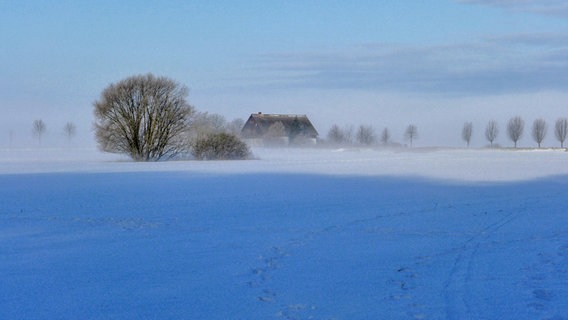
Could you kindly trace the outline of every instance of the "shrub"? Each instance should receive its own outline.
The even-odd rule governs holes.
[[[247,159],[252,155],[247,145],[236,136],[232,134],[224,133],[215,133],[196,139],[194,142],[192,148],[192,153],[195,158],[199,160],[236,160]]]

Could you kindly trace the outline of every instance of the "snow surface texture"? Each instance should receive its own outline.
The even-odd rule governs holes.
[[[132,163],[88,150],[5,150],[0,152],[0,319],[568,319],[568,168],[568,153],[559,151],[506,151],[426,150],[409,152],[362,150],[258,150],[254,150],[259,160],[232,162],[190,162]]]

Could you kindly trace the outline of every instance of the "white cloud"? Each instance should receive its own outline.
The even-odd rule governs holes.
[[[456,95],[473,95],[490,93],[527,92],[546,90],[568,90],[568,33],[561,34],[543,33],[541,34],[519,34],[481,38],[468,43],[424,46],[410,46],[379,44],[370,44],[341,51],[332,51],[304,53],[288,53],[268,54],[259,58],[261,73],[268,73],[275,86],[302,87],[324,89],[363,89],[402,92],[421,92]]]

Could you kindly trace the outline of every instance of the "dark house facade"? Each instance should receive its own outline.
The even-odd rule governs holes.
[[[306,115],[270,114],[257,113],[251,114],[241,131],[241,136],[251,144],[257,145],[276,144],[286,145],[291,144],[316,144],[318,133]]]

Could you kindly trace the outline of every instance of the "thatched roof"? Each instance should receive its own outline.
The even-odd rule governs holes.
[[[283,125],[286,136],[292,139],[299,136],[307,138],[316,138],[319,134],[306,115],[273,114],[268,114],[259,113],[251,115],[244,126],[241,133],[244,138],[260,138],[265,136],[269,130],[270,127],[279,122]]]

